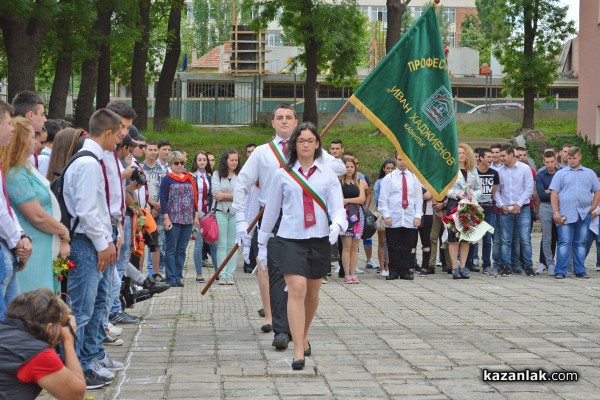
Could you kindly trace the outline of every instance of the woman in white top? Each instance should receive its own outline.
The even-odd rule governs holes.
[[[341,188],[334,172],[318,160],[321,155],[320,138],[314,123],[306,122],[298,125],[287,143],[288,168],[278,169],[273,178],[273,190],[268,195],[258,238],[259,251],[257,260],[261,268],[267,264],[267,243],[278,217],[282,214],[277,236],[279,237],[275,250],[280,254],[286,254],[286,261],[279,265],[288,288],[288,299],[287,308],[290,330],[294,344],[294,358],[292,369],[302,369],[305,364],[304,356],[311,356],[311,348],[308,339],[308,330],[318,306],[319,292],[322,278],[329,272],[331,256],[330,245],[337,242],[338,235],[347,228]]]
[[[213,172],[211,188],[219,231],[219,236],[217,242],[217,260],[224,260],[235,244],[236,232],[236,225],[235,214],[232,213],[231,206],[233,199],[233,189],[239,172],[241,168],[239,161],[239,154],[235,149],[229,148],[222,154],[217,171]],[[237,257],[233,256],[228,262],[219,275],[219,285],[234,285],[234,274],[236,266]]]
[[[194,161],[191,168],[191,174],[196,181],[198,189],[198,212],[201,220],[210,211],[212,203],[211,182],[212,169],[208,160],[208,154],[204,151],[198,151],[194,157]],[[202,251],[204,243],[203,237],[198,232],[195,236],[195,242],[193,254],[194,263],[196,271],[196,282],[200,283],[204,283],[202,264]],[[217,247],[216,243],[210,243],[209,245],[212,261],[215,266],[217,263],[216,257]]]

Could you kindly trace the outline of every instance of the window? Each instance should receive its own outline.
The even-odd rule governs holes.
[[[369,18],[369,7],[367,6],[358,6],[358,11],[363,14],[368,18]]]
[[[270,31],[267,36],[267,46],[273,47],[277,47],[281,46],[281,33],[276,31]]]
[[[449,32],[447,36],[445,41],[448,47],[456,47],[456,33],[452,32]]]
[[[455,24],[456,22],[456,9],[454,8],[444,8],[443,13],[444,18],[445,22],[449,23],[450,24]]]
[[[386,23],[387,23],[387,7],[383,6],[372,6],[371,9],[371,16],[370,21],[380,21]]]
[[[411,7],[411,10],[412,16],[415,20],[421,17],[423,13],[423,7],[417,6],[413,7]]]

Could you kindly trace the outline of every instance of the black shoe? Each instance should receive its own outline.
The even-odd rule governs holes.
[[[414,280],[414,275],[409,273],[405,274],[401,274],[400,277],[401,280]]]
[[[288,347],[288,343],[289,345],[290,338],[288,334],[283,332],[282,332],[275,334],[272,344],[277,350],[286,350]]]
[[[157,281],[153,278],[149,277],[144,281],[143,288],[148,290],[151,297],[155,295],[155,294],[159,294],[167,290],[172,286],[167,283]],[[196,281],[200,281],[197,278]],[[202,281],[204,281],[203,278]]]
[[[265,317],[265,313],[264,309],[259,309],[258,311],[258,315],[263,318]]]
[[[92,370],[89,370],[84,372],[84,376],[86,383],[86,390],[92,390],[101,388],[109,384],[110,383],[102,379]]]
[[[262,326],[261,325],[261,330],[263,333],[267,333],[272,332],[272,325],[270,324],[266,324]]]
[[[388,281],[392,280],[396,280],[400,278],[399,277],[394,275],[389,275],[391,276],[387,276],[386,279]]]
[[[295,370],[301,370],[304,368],[305,364],[305,359],[300,359],[298,360],[293,360],[292,365],[292,369]]]
[[[175,286],[178,287],[184,287],[184,285],[182,281],[178,281]]]
[[[480,272],[481,270],[477,267],[475,265],[471,265],[467,267],[471,272]]]
[[[535,276],[535,274],[532,268],[531,267],[527,267],[529,268],[526,268],[525,272],[527,276]]]
[[[511,272],[510,268],[506,267],[504,267],[501,273],[501,277],[507,277],[511,276]]]
[[[310,357],[312,353],[312,351],[311,346],[309,341],[308,344],[309,347],[304,349],[304,356],[306,357]]]
[[[158,274],[153,274],[152,277],[155,281],[160,282],[165,282],[165,281],[164,277],[160,274],[156,273]]]
[[[428,274],[435,274],[435,268],[436,270],[435,266],[430,266],[428,269]]]
[[[133,296],[135,300],[135,303],[138,303],[146,300],[151,298],[151,296],[149,290],[145,289],[140,289],[142,290],[136,290]]]
[[[131,316],[130,316],[124,312],[120,312],[111,317],[110,317],[109,321],[113,324],[115,325],[120,324],[134,324],[138,322],[138,319]]]
[[[428,274],[428,268],[422,268],[419,274],[420,277],[426,277]]]

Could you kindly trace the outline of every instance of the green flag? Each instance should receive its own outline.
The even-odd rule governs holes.
[[[438,199],[442,198],[454,183],[458,173],[458,145],[450,79],[439,28],[434,9],[430,7],[403,36],[400,40],[348,100],[383,132],[393,143],[411,170],[418,176],[425,187]]]

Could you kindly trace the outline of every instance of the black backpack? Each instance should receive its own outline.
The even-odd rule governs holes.
[[[61,173],[50,185],[50,189],[57,199],[61,213],[61,223],[68,228],[71,238],[79,222],[79,218],[76,216],[72,228],[71,225],[71,221],[73,217],[69,212],[66,206],[64,198],[64,177],[67,170],[72,163],[78,158],[86,156],[91,156],[97,161],[99,161],[97,157],[93,152],[86,150],[82,150],[73,155],[64,168]]]

